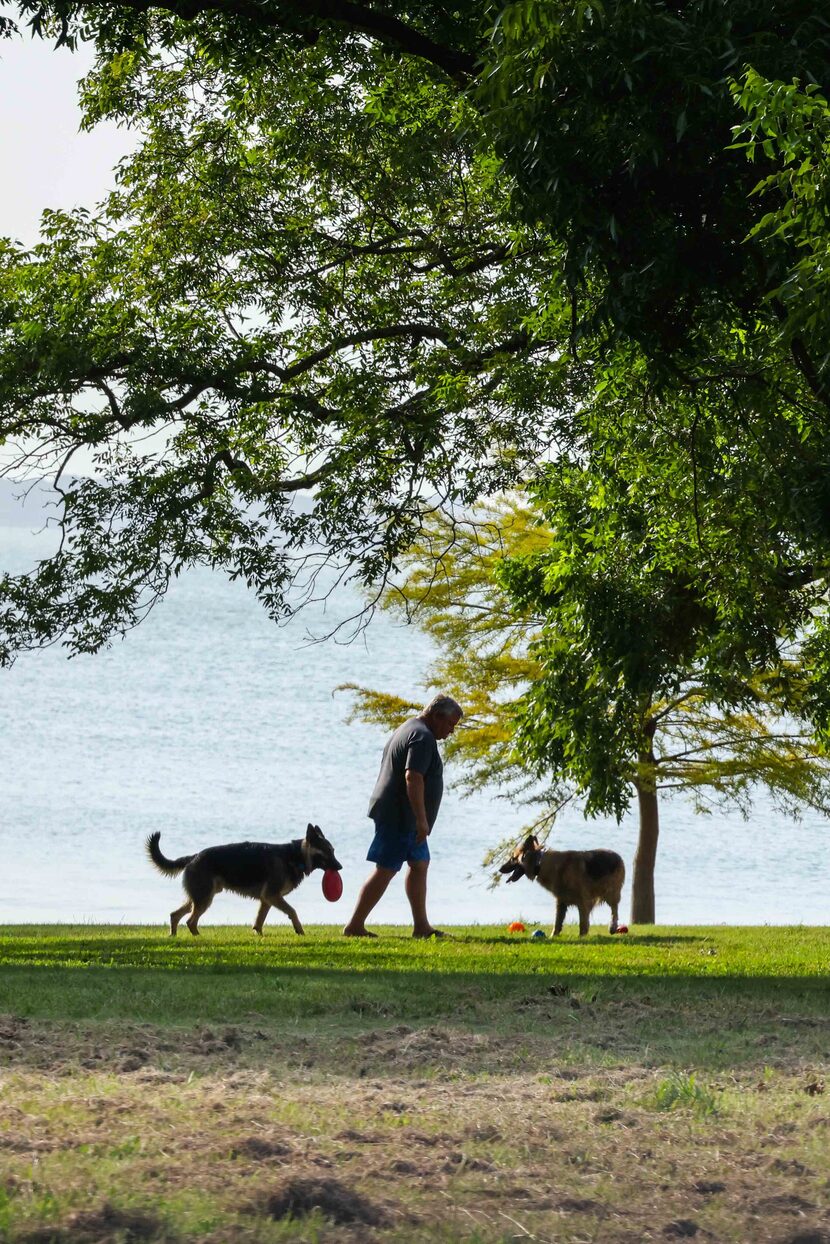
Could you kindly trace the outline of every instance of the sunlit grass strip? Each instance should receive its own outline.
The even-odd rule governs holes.
[[[260,940],[246,927],[208,926],[197,941],[185,934],[173,940],[162,929],[137,926],[20,925],[0,927],[0,967],[21,969],[90,968],[153,970],[177,972],[268,972],[297,969],[338,973],[409,973],[502,975],[544,973],[576,975],[775,979],[784,977],[823,978],[830,968],[830,927],[655,927],[617,938],[598,931],[581,940],[570,928],[558,940],[533,941],[527,936],[508,935],[503,927],[471,926],[452,929],[453,937],[440,942],[413,940],[404,928],[382,927],[376,940],[345,939],[335,927],[312,926],[304,939],[289,929],[273,928]]]

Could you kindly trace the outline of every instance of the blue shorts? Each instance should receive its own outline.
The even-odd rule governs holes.
[[[417,844],[415,831],[403,831],[375,822],[375,834],[367,855],[367,860],[396,873],[400,870],[404,862],[411,864],[418,861],[430,861],[430,854],[427,840]]]

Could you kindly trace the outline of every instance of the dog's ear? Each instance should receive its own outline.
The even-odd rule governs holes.
[[[307,824],[306,838],[309,840],[322,837],[322,833],[318,826],[313,825],[311,822]]]
[[[534,836],[532,842],[533,840],[533,849],[538,851],[542,849],[542,846],[538,839]]]
[[[535,836],[531,835],[526,838],[521,850],[524,852],[538,849],[538,843]]]

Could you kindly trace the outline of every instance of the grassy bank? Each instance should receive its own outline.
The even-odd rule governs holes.
[[[581,942],[571,929],[554,943],[509,936],[500,928],[457,929],[452,940],[419,943],[390,928],[373,942],[344,939],[333,929],[312,929],[304,940],[277,924],[258,940],[247,929],[207,927],[200,939],[171,939],[158,929],[93,926],[0,927],[0,1239],[19,1242],[355,1240],[602,1241],[611,1244],[674,1238],[807,1244],[830,1239],[828,1164],[830,1101],[825,1093],[830,1015],[830,929],[660,928],[613,938],[597,931]]]

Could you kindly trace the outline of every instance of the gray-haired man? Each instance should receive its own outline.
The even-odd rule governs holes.
[[[447,695],[437,695],[417,716],[403,723],[386,743],[378,777],[370,802],[368,814],[375,822],[375,834],[367,856],[376,867],[363,886],[354,913],[343,931],[346,936],[375,936],[366,929],[365,921],[405,862],[409,866],[404,885],[413,915],[413,937],[442,936],[430,923],[426,911],[427,873],[430,857],[427,840],[435,823],[443,792],[443,767],[437,743],[451,735],[464,713],[457,702]]]

